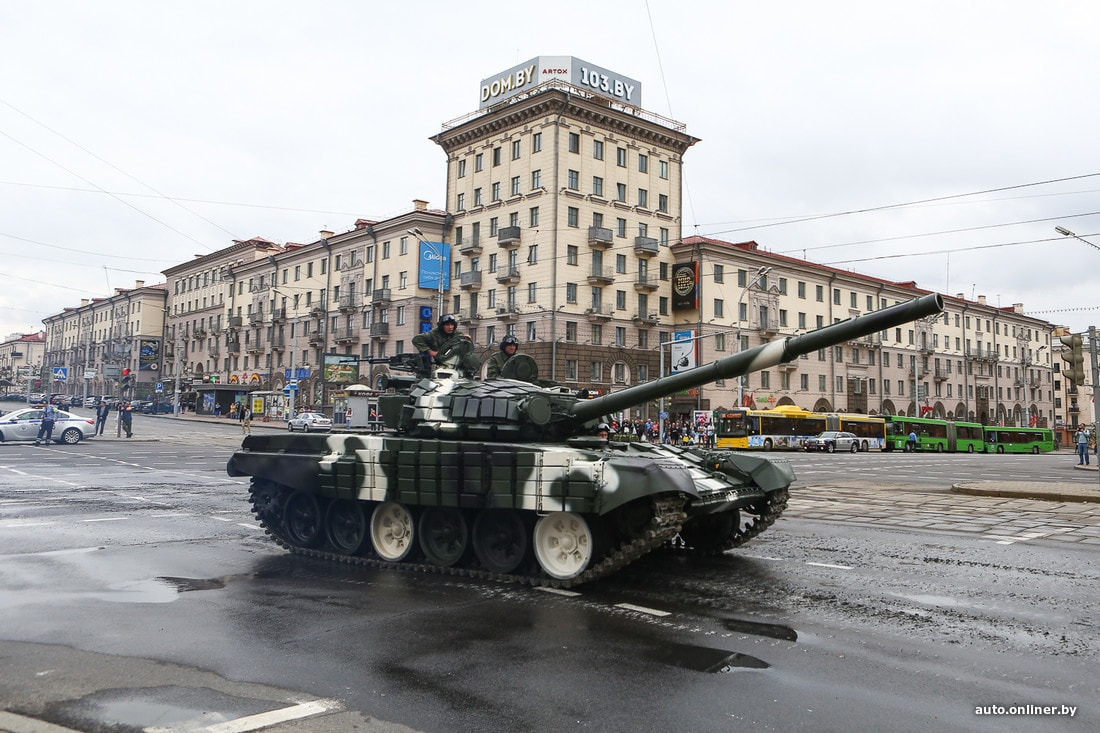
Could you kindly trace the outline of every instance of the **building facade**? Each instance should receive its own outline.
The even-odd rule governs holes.
[[[45,331],[28,334],[13,334],[0,343],[0,381],[4,381],[3,392],[25,392],[31,389],[39,390],[44,386],[43,370],[46,336]]]
[[[136,281],[134,288],[115,288],[114,294],[106,298],[84,299],[79,306],[68,308],[43,320],[46,327],[44,366],[48,375],[56,368],[63,368],[68,376],[65,383],[54,382],[51,391],[75,395],[120,395],[119,386],[126,369],[131,371],[136,394],[152,394],[155,384],[162,379],[164,363],[163,340],[166,293],[163,285],[146,286],[144,281]]]

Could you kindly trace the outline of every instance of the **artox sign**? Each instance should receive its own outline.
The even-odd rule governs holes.
[[[550,80],[559,79],[579,88],[635,106],[641,106],[641,86],[638,81],[593,65],[574,57],[562,56],[540,56],[481,81],[479,110],[491,106],[514,95],[531,89]]]

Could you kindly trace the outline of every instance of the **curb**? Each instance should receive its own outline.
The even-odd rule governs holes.
[[[953,484],[950,489],[953,493],[1062,502],[1100,503],[1100,490],[1076,489],[1062,489],[1053,484],[1042,484],[1031,482],[974,481]]]

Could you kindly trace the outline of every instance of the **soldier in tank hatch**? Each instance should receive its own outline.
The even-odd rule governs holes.
[[[440,317],[435,328],[428,332],[419,334],[413,337],[412,344],[419,352],[428,354],[434,358],[445,343],[456,336],[461,335],[458,331],[458,322],[454,315],[446,314]]]
[[[500,341],[499,351],[490,358],[488,363],[486,377],[488,379],[494,379],[499,378],[504,366],[510,358],[517,353],[519,343],[517,338],[513,335],[508,334]]]

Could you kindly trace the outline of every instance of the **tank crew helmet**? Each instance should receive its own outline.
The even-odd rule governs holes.
[[[452,324],[457,328],[458,323],[456,317],[451,314],[443,314],[439,319],[437,325],[441,328],[447,324]]]
[[[513,335],[508,334],[501,341],[499,347],[501,351],[505,351],[505,348],[510,345],[518,347],[519,343],[518,339]]]
[[[601,437],[605,437],[609,436],[610,432],[610,426],[606,423],[601,423],[596,427],[596,432],[597,436]]]

